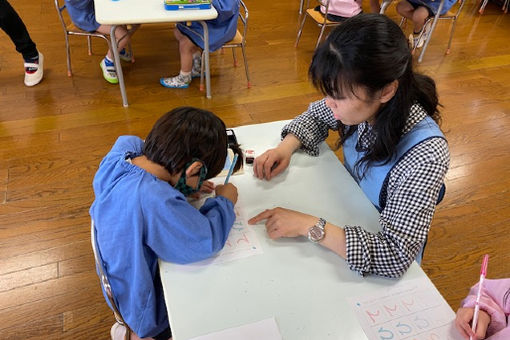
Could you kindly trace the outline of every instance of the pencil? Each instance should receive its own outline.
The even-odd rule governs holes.
[[[229,170],[225,180],[224,184],[227,184],[232,173],[238,158],[238,154],[235,154],[233,159]]]

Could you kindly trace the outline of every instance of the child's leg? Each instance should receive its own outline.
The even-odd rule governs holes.
[[[174,31],[175,36],[179,44],[180,62],[181,62],[180,71],[179,75],[173,77],[165,78],[160,78],[160,84],[165,87],[172,88],[187,88],[191,82],[193,76],[192,72],[193,66],[193,55],[201,50],[187,37],[183,34],[176,28]]]
[[[174,34],[179,44],[179,49],[181,65],[181,71],[185,73],[191,72],[193,59],[193,54],[201,50],[187,37],[187,36],[183,34],[177,28],[174,30]]]
[[[115,32],[115,36],[118,44],[118,51],[120,51],[125,48],[125,46],[129,44],[130,40],[130,35],[127,30],[125,26],[118,26]],[[97,32],[104,34],[110,34],[111,30],[111,25],[100,25],[97,30]],[[109,49],[107,53],[107,55],[108,59],[113,61],[113,52]]]
[[[397,4],[396,9],[399,14],[409,20],[413,20],[413,14],[415,9],[414,8],[409,2],[405,1],[402,1]]]
[[[417,8],[416,8],[413,13],[412,20],[414,24],[414,33],[420,33],[424,26],[425,22],[429,16],[429,11],[426,7],[422,6],[421,6]]]
[[[370,0],[370,5],[371,13],[379,13],[381,9],[381,7],[379,1],[380,0]]]
[[[5,0],[0,0],[0,28],[4,30],[15,45],[17,51],[22,54],[24,60],[28,61],[38,57],[38,51],[28,32],[24,23],[12,6]]]

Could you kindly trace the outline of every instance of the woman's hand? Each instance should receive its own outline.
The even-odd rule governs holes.
[[[296,150],[301,146],[301,142],[293,134],[288,134],[280,144],[276,148],[268,150],[261,155],[256,157],[253,164],[254,176],[260,179],[264,179],[269,180],[276,176],[285,170],[288,166],[293,153]]]
[[[216,192],[216,196],[222,196],[228,199],[235,205],[237,202],[238,196],[238,192],[236,186],[235,187],[232,183],[228,183],[224,185],[217,185],[215,190]]]
[[[317,222],[318,218],[314,216],[283,208],[277,206],[277,208],[266,210],[251,218],[248,222],[250,224],[255,224],[262,220],[266,220],[265,224],[268,235],[272,239],[277,239],[283,237],[289,237],[306,236],[310,227],[312,227]]]
[[[479,309],[478,318],[476,329],[476,335],[471,329],[471,325],[474,313],[474,308],[459,308],[457,312],[455,321],[455,325],[460,334],[467,340],[471,335],[475,339],[485,339],[487,329],[491,319],[489,314],[482,310]]]
[[[260,179],[264,179],[269,180],[277,175],[286,169],[289,165],[292,153],[289,154],[277,148],[273,149],[269,149],[261,155],[255,158],[253,165],[254,176]]]

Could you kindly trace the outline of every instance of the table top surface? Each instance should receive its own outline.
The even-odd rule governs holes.
[[[164,9],[164,0],[94,0],[96,19],[98,23],[108,25],[134,24],[172,22],[189,21],[197,21],[214,19],[218,16],[215,8],[207,9],[199,9],[171,11]]]
[[[349,269],[345,260],[328,250],[303,238],[270,240],[262,223],[253,227],[262,246],[263,254],[220,264],[193,264],[184,266],[160,261],[160,268],[166,303],[175,340],[184,340],[220,330],[275,317],[283,339],[348,339],[367,340],[366,336],[347,302],[346,298],[394,286],[399,281],[374,276],[362,277]],[[336,225],[359,225],[370,231],[377,232],[379,228],[379,214],[328,146],[323,142],[320,157],[311,157],[300,151],[295,153],[287,170],[269,182],[253,178],[251,166],[245,165],[244,175],[232,175],[230,181],[238,187],[239,201],[247,219],[266,209],[280,206],[322,217]],[[244,149],[254,149],[257,155],[278,144],[284,121],[245,126],[234,129],[239,142]],[[427,277],[415,261],[401,280]]]

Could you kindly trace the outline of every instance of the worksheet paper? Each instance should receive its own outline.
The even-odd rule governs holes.
[[[463,340],[454,325],[455,313],[427,278],[421,278],[412,280],[398,282],[394,287],[380,289],[377,293],[350,298],[348,300],[355,312],[368,340]]]
[[[259,240],[252,226],[248,225],[246,217],[243,212],[242,201],[238,199],[238,201],[234,207],[236,218],[227,240],[223,249],[214,256],[208,259],[188,265],[188,266],[216,264],[232,261],[263,253]],[[206,196],[197,202],[189,202],[198,209],[205,202]]]
[[[224,330],[206,335],[201,336],[188,340],[282,340],[278,327],[274,318],[270,318],[261,321],[237,327]]]

